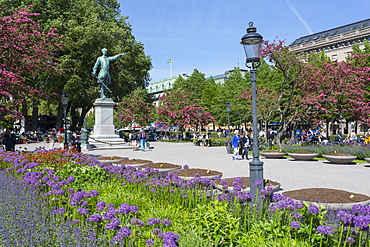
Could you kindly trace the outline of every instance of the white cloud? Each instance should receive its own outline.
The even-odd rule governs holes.
[[[307,23],[302,17],[300,14],[290,2],[289,0],[285,0],[285,2],[286,2],[289,9],[296,15],[300,22],[302,22],[302,24],[306,27],[307,31],[311,34],[313,34],[313,33],[310,26]]]

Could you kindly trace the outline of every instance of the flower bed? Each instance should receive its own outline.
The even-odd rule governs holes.
[[[17,202],[22,207],[30,201],[35,204],[47,222],[56,222],[55,226],[49,228],[48,236],[59,246],[75,246],[73,233],[69,239],[58,238],[58,232],[62,232],[66,223],[74,224],[72,229],[78,231],[82,246],[207,246],[212,242],[216,246],[266,246],[272,242],[277,246],[284,246],[292,241],[301,246],[335,246],[351,242],[370,244],[367,230],[362,223],[369,218],[370,206],[354,206],[351,213],[341,211],[336,214],[327,214],[326,210],[295,201],[278,193],[266,194],[258,211],[251,203],[250,192],[235,191],[215,192],[216,181],[196,176],[186,182],[171,172],[164,177],[128,166],[115,166],[99,162],[88,156],[63,150],[48,151],[38,150],[32,154],[0,154],[0,167],[5,170],[4,174],[17,177],[23,188],[34,190],[41,200],[37,202],[32,201],[33,195]],[[25,228],[21,227],[16,230],[29,241],[36,241],[39,236],[36,230],[22,232]],[[3,234],[0,238],[0,246],[9,246],[10,241],[15,241],[15,235]],[[15,189],[8,187],[1,187],[1,193],[15,194]],[[3,224],[1,230],[9,232],[13,226]],[[0,203],[8,203],[7,199]]]

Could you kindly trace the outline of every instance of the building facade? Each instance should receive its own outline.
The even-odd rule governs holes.
[[[360,43],[360,48],[363,48],[363,42],[366,40],[370,40],[370,18],[365,20],[361,21],[335,28],[301,37],[294,40],[289,46],[290,50],[295,53],[306,52],[306,53],[315,52],[321,52],[323,49],[325,53],[332,61],[342,61],[346,59],[349,55],[352,50],[352,44],[356,43]]]

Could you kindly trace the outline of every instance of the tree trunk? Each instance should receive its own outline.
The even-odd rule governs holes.
[[[28,112],[27,103],[25,99],[22,103],[22,114],[25,120],[24,130],[27,131],[29,130],[28,116],[27,118]]]
[[[31,125],[31,129],[32,131],[36,131],[38,126],[38,108],[37,106],[33,106],[32,115]]]
[[[290,126],[289,125],[290,122],[286,123],[282,122],[281,123],[276,139],[277,144],[279,149],[283,149],[284,148],[292,145],[294,141],[298,124],[297,122],[293,122],[292,127],[292,132],[289,138],[287,138],[286,134],[289,129]]]

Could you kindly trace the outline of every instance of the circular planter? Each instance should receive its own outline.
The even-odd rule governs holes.
[[[366,160],[369,164],[370,162],[370,158],[365,158],[365,162]],[[370,167],[370,165],[368,164],[363,165],[366,167]]]
[[[318,154],[317,153],[305,152],[295,152],[293,153],[288,153],[289,156],[294,159],[297,160],[309,161],[312,160],[318,156]]]
[[[323,154],[322,157],[333,163],[340,164],[346,164],[350,163],[358,157],[345,153],[331,153],[329,154]]]
[[[266,158],[270,158],[275,159],[282,158],[287,154],[282,152],[276,151],[263,151],[265,152],[260,152],[260,155],[265,157]]]
[[[178,170],[182,168],[182,167],[183,166],[169,163],[164,163],[158,162],[160,163],[152,163],[138,166],[137,168],[152,168],[156,170],[160,173],[165,174],[171,171]]]
[[[140,166],[153,163],[153,162],[149,160],[135,159],[129,159],[131,160],[126,160],[120,161],[113,163],[111,163],[115,166],[120,166],[124,165],[134,167]]]
[[[119,162],[124,160],[128,160],[130,158],[126,157],[112,156],[104,156],[102,157],[98,157],[97,160],[101,163],[112,163]]]
[[[222,180],[226,180],[226,184],[220,184],[220,182],[217,182],[219,183],[215,186],[220,190],[225,190],[232,191],[234,190],[234,186],[233,183],[235,179],[236,178],[226,178]],[[250,190],[250,177],[237,177],[239,178],[243,181],[237,185],[241,185],[242,187],[241,191],[244,192],[249,192]],[[275,181],[267,180],[267,182],[265,182],[265,188],[270,187],[272,187],[272,193],[273,193],[279,190],[281,186],[281,184],[280,183]]]
[[[183,169],[174,171],[174,174],[186,181],[194,178],[195,174],[201,174],[199,175],[203,178],[215,179],[216,178],[221,178],[222,174],[222,172],[212,170],[193,168],[189,169]]]
[[[336,209],[350,210],[354,204],[355,205],[359,204],[365,206],[370,205],[370,197],[366,195],[341,190],[325,188],[309,188],[305,189],[287,191],[282,193],[283,195],[291,198],[296,201],[301,201],[323,206],[332,209]]]

